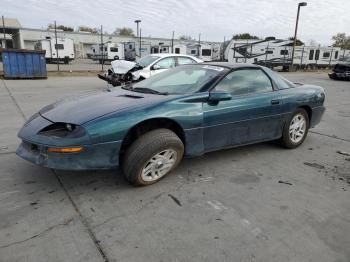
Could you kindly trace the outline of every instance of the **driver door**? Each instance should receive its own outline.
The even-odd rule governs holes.
[[[153,65],[151,67],[150,74],[151,76],[162,72],[174,67],[176,66],[174,57],[167,57],[160,60]]]
[[[220,148],[252,143],[278,138],[282,131],[281,110],[281,98],[279,94],[273,90],[272,82],[265,72],[258,68],[249,68],[236,70],[230,73],[218,83],[214,90],[231,93],[233,99],[226,101],[221,101],[216,104],[203,103],[204,146],[206,151],[208,151]]]

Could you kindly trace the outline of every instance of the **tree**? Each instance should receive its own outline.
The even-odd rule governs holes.
[[[233,35],[232,39],[234,40],[245,39],[259,39],[259,37],[252,35],[251,35],[248,33],[243,33],[241,34],[237,34]]]
[[[346,34],[344,33],[337,33],[337,35],[333,36],[332,39],[334,41],[333,46],[335,47],[339,47],[343,49],[350,49],[350,36],[346,36]]]
[[[300,39],[297,38],[296,41],[296,46],[300,46],[304,45],[304,41],[303,43]],[[294,41],[294,37],[289,37],[288,39],[292,41]],[[291,43],[290,46],[293,46],[293,43]]]
[[[71,27],[62,25],[56,25],[56,28],[59,30],[61,30],[69,32],[73,32],[75,30]],[[50,29],[54,29],[55,27],[55,25],[51,23],[49,25],[48,23],[48,27],[49,31]]]
[[[100,30],[96,28],[92,28],[87,26],[79,26],[78,29],[78,31],[87,32],[93,33],[94,34],[98,33]]]
[[[180,35],[178,39],[181,40],[186,40],[187,41],[194,40],[191,36],[187,35],[181,35],[181,37]]]
[[[133,31],[134,30],[128,27],[123,27],[121,28],[116,28],[116,29],[113,33],[114,35],[127,36],[135,36]]]

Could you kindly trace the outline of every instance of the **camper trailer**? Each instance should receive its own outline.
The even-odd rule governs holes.
[[[341,52],[340,48],[334,47],[328,47],[306,46],[299,46],[295,48],[295,52],[294,56],[293,63],[297,68],[324,68],[332,66],[336,64],[339,60]],[[288,61],[291,61],[291,54],[288,58]],[[290,53],[292,52],[292,47],[289,47]]]
[[[200,53],[199,58],[206,62],[212,61],[212,45],[208,44],[201,44],[200,47]]]
[[[38,50],[46,50],[45,57],[45,58],[48,63],[56,61],[62,61],[67,64],[75,58],[74,51],[74,43],[72,39],[66,38],[57,38],[57,45],[56,43],[56,39],[53,39],[49,37],[47,38],[39,41],[35,43],[35,49]]]
[[[270,67],[279,66],[283,65],[288,63],[287,58],[288,60],[290,54],[289,45],[291,45],[293,41],[289,40],[285,40],[277,39],[271,37],[263,40],[232,40],[228,45],[225,51],[225,58],[228,62],[235,63],[249,63],[262,64]]]
[[[200,52],[199,53],[199,49],[200,49],[198,44],[189,44],[188,46],[187,44],[186,54],[189,55],[193,56],[198,57]]]
[[[291,64],[293,48],[292,46],[293,42],[292,40],[288,40],[276,39],[271,37],[264,40],[232,40],[225,50],[225,59],[233,63],[252,63],[266,66],[271,68],[281,66],[286,70]],[[338,62],[342,54],[342,49],[335,47],[303,46],[295,47],[293,63],[296,68],[324,68],[333,66]]]
[[[123,60],[125,59],[124,46],[124,45],[120,43],[116,43],[108,42],[107,43],[94,45],[92,48],[92,52],[91,57],[94,61],[98,61],[102,64],[102,61],[111,61],[120,59]]]
[[[136,42],[135,46],[136,52],[136,56],[137,58],[141,58],[146,56],[150,54],[151,54],[151,44],[146,42],[141,42],[141,49],[140,47],[140,43],[138,42]]]
[[[162,53],[170,53],[171,51],[171,46],[165,45],[163,44],[165,43],[159,43],[159,45],[157,45],[151,46],[151,54]]]
[[[116,43],[108,42],[103,44],[97,44],[93,46],[92,47],[91,56],[90,56],[92,60],[101,62],[104,61],[123,60],[134,61],[136,56],[136,49],[135,42],[128,42]]]
[[[187,46],[184,44],[178,44],[174,45],[173,49],[173,53],[178,54],[187,54]]]

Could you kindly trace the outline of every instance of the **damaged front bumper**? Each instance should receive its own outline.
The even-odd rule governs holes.
[[[41,135],[39,131],[53,123],[39,114],[35,114],[28,120],[18,133],[18,136],[22,141],[15,153],[20,157],[32,163],[37,165],[55,169],[70,170],[108,169],[117,167],[119,164],[119,151],[121,147],[122,141],[116,141],[97,143],[91,143],[88,134],[75,138],[69,138]],[[57,152],[57,149],[74,148],[78,147],[83,149],[77,152]],[[56,152],[52,152],[54,148]]]
[[[22,158],[34,164],[48,168],[64,170],[87,170],[108,169],[117,168],[119,165],[119,152],[122,141],[118,141],[89,145],[84,145],[82,151],[78,153],[56,153],[48,151],[49,146],[46,145],[36,144],[23,140],[15,153]]]
[[[111,62],[112,68],[108,69],[108,71],[104,74],[98,74],[98,77],[103,80],[115,87],[115,86],[119,86],[128,84],[134,81],[138,81],[139,79],[139,74],[133,74],[136,72],[143,69],[144,68],[134,62],[127,61],[121,60],[116,60]]]

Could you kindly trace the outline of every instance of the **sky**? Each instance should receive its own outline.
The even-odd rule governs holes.
[[[105,31],[112,32],[118,27],[130,27],[136,31],[135,19],[143,20],[140,25],[143,36],[171,38],[173,29],[176,37],[183,35],[189,35],[196,39],[201,32],[201,40],[214,41],[223,41],[225,35],[227,40],[234,34],[247,32],[261,37],[272,36],[279,38],[286,38],[294,35],[294,30],[298,1],[294,0],[179,0],[130,0],[126,1],[116,0],[61,0],[57,1],[51,0],[0,0],[0,15],[10,18],[17,18],[24,28],[45,28],[56,19],[57,24],[62,24],[76,28],[81,25],[99,28],[102,23]],[[307,6],[301,8],[298,34],[298,38],[307,43],[312,40],[323,45],[328,45],[332,43],[331,37],[340,31],[350,35],[350,0],[307,0]]]

